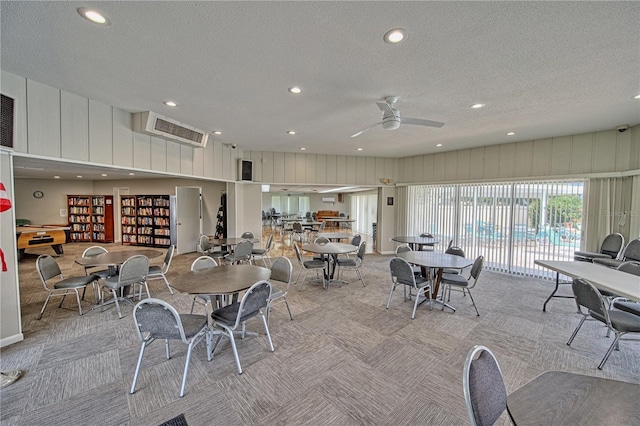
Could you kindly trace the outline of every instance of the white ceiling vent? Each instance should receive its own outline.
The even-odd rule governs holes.
[[[208,137],[208,132],[198,129],[180,122],[150,111],[135,113],[133,118],[134,124],[134,131],[162,137],[195,147],[204,148],[206,145]]]

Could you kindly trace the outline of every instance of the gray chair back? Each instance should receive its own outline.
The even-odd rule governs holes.
[[[249,259],[252,254],[252,248],[253,244],[251,241],[245,240],[236,245],[234,252],[234,258],[238,260],[245,258]]]
[[[270,249],[272,245],[273,237],[273,233],[271,233],[268,238],[265,247],[265,252],[268,252]]]
[[[469,288],[473,288],[478,279],[483,268],[484,260],[483,256],[481,255],[476,258],[476,259],[473,264],[470,273],[470,278],[473,278],[474,282],[473,284],[468,287]]]
[[[241,236],[241,238],[248,239],[252,239],[254,238],[254,234],[251,232],[244,232]]]
[[[64,278],[59,266],[56,261],[52,256],[48,255],[42,255],[37,258],[36,264],[36,268],[41,279],[43,285],[45,289],[49,290],[46,281],[50,279],[59,276],[61,280]]]
[[[300,233],[302,233],[303,232],[303,228],[301,223],[299,222],[294,222],[292,226],[293,232]]]
[[[357,256],[360,260],[361,264],[362,263],[366,252],[366,242],[364,241],[362,241],[358,247]]]
[[[501,370],[493,353],[486,346],[476,345],[470,350],[465,361],[463,373],[463,390],[469,418],[471,426],[478,426],[493,425],[507,408],[507,394]],[[475,359],[476,353],[480,355]]]
[[[266,307],[271,294],[271,285],[267,280],[262,280],[252,285],[246,292],[241,300],[234,328],[238,326],[240,322],[243,322],[252,317],[258,314],[260,310]]]
[[[209,238],[207,235],[203,235],[200,237],[199,244],[202,255],[206,253],[210,250],[211,246]]]
[[[400,253],[408,252],[413,251],[409,245],[405,244],[401,245],[396,248],[396,255]]]
[[[419,235],[420,237],[433,238],[433,235],[429,233],[423,233]]]
[[[299,264],[301,266],[303,265],[303,261],[301,253],[299,248],[297,244],[293,244],[295,255],[296,253],[296,257]]]
[[[601,246],[600,253],[609,255],[612,259],[617,259],[620,254],[622,249],[624,246],[624,237],[618,233],[608,234],[605,238]]]
[[[460,247],[452,246],[445,251],[446,254],[449,254],[459,256],[464,258],[465,257],[465,252]]]
[[[629,273],[640,276],[640,262],[634,261],[628,261],[619,265],[617,269],[624,272]]]
[[[103,247],[99,246],[93,246],[88,248],[83,252],[82,256],[83,258],[88,257],[96,256],[100,254],[106,253],[109,251]]]
[[[170,245],[165,254],[164,261],[163,261],[165,269],[165,273],[168,272],[173,256],[175,251],[175,247],[174,245]]]
[[[324,237],[319,237],[314,240],[314,243],[319,244],[326,244],[330,243],[330,240],[328,238]]]
[[[131,257],[124,262],[121,267],[118,276],[118,286],[120,287],[146,281],[149,269],[149,259],[145,256],[141,255],[137,255]]]
[[[218,266],[217,262],[212,258],[208,256],[204,255],[206,256],[201,256],[194,260],[192,264],[190,269],[191,271],[195,271]]]
[[[360,234],[356,234],[352,239],[350,243],[350,244],[355,246],[359,246],[362,239],[361,235]]]
[[[134,321],[139,339],[143,342],[150,337],[158,339],[176,339],[188,344],[187,338],[178,312],[168,303],[160,299],[148,298],[139,302],[135,307],[133,313]]]
[[[286,292],[289,288],[291,283],[293,269],[292,265],[289,259],[285,257],[279,257],[274,260],[271,266],[271,271],[270,280],[278,281],[286,284]]]
[[[622,256],[622,260],[627,261],[640,261],[640,237],[631,241],[626,247]]]
[[[585,307],[593,317],[606,324],[611,327],[610,321],[604,298],[596,287],[589,282],[581,278],[575,278],[572,283],[572,287],[576,302],[579,308],[581,307]]]
[[[411,266],[406,260],[402,258],[397,257],[391,259],[390,264],[390,271],[392,279],[395,282],[411,286],[415,286],[415,276],[413,270]]]

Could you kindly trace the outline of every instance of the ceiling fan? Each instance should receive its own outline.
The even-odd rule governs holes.
[[[444,123],[423,119],[401,117],[399,111],[394,106],[398,99],[396,96],[387,96],[384,102],[377,102],[377,106],[383,113],[382,121],[372,125],[351,135],[351,137],[356,137],[368,130],[376,126],[381,124],[384,129],[389,130],[394,130],[399,128],[401,123],[434,127],[440,127],[444,126]]]

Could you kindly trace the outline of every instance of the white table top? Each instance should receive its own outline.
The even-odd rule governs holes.
[[[431,251],[407,251],[409,252],[398,253],[397,256],[402,258],[413,264],[427,267],[434,268],[463,269],[473,264],[474,260],[465,258],[459,256]]]
[[[82,266],[116,266],[122,264],[132,256],[141,255],[148,257],[150,259],[161,256],[163,252],[158,250],[148,249],[129,249],[125,250],[121,250],[104,253],[98,255],[79,258],[74,262]]]
[[[358,247],[354,246],[350,244],[338,243],[332,243],[322,244],[308,243],[302,245],[302,250],[318,254],[334,255],[351,253],[357,251]]]
[[[355,235],[346,233],[335,232],[333,233],[319,233],[318,232],[317,237],[324,237],[330,240],[351,238]]]
[[[581,277],[592,283],[598,288],[635,301],[640,301],[640,277],[632,274],[609,268],[605,266],[588,262],[572,261],[563,261],[535,260],[535,264],[539,265],[572,278]]]

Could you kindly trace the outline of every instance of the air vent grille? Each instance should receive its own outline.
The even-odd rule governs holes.
[[[198,143],[202,143],[204,134],[192,130],[167,121],[157,118],[155,122],[155,130],[156,130]]]
[[[3,147],[13,148],[13,136],[14,114],[14,99],[11,98],[1,94],[0,109],[0,142]]]

